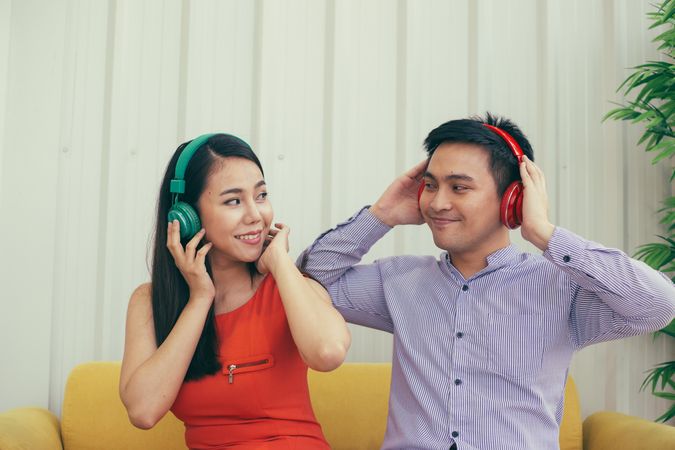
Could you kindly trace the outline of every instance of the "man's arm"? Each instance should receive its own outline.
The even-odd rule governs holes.
[[[351,218],[320,236],[314,243],[299,256],[297,263],[301,271],[307,274],[322,284],[328,291],[336,308],[341,312],[347,321],[358,324],[387,331],[393,332],[391,320],[385,299],[380,269],[378,263],[358,265],[363,255],[367,253],[374,243],[392,228],[383,223],[365,207]]]
[[[520,167],[524,190],[522,236],[542,250],[545,257],[568,275],[571,281],[571,306],[569,319],[570,333],[577,348],[598,342],[647,333],[665,327],[675,316],[675,287],[666,276],[629,257],[619,250],[607,248],[582,238],[549,222],[547,211],[548,206],[544,175],[534,163],[525,157]]]
[[[571,306],[569,320],[570,332],[576,346],[580,348],[594,343],[643,334],[665,327],[675,317],[675,288],[670,280],[664,275],[652,269],[642,262],[632,259],[620,250],[607,248],[593,242],[585,240],[568,231],[558,227],[554,232],[544,256],[569,276],[571,281]]]
[[[340,224],[322,235],[306,250],[299,257],[297,263],[300,269],[318,281],[327,289],[336,307],[349,322],[393,332],[393,326],[385,300],[382,277],[379,264],[357,265],[375,242],[396,225],[423,223],[417,200],[417,190],[426,166],[426,160],[418,163],[396,179],[370,208],[365,208],[347,221]]]

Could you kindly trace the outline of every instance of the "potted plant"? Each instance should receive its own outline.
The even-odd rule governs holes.
[[[634,99],[610,111],[604,119],[623,120],[644,124],[645,130],[637,144],[645,144],[645,150],[654,154],[653,164],[669,162],[675,154],[675,133],[673,129],[675,120],[675,0],[664,0],[660,5],[656,5],[656,11],[647,14],[653,22],[649,29],[660,28],[661,33],[653,40],[659,44],[658,50],[664,55],[662,61],[651,61],[633,68],[630,76],[616,90],[627,96],[634,95]],[[664,228],[664,234],[658,236],[658,241],[639,246],[635,256],[652,267],[670,275],[675,283],[675,197],[671,196],[663,201],[663,208],[658,211],[662,216],[660,222]],[[649,388],[653,395],[672,401],[670,408],[656,420],[664,423],[675,416],[675,361],[665,361],[651,369],[642,384],[641,389]],[[669,339],[675,339],[675,320],[656,334]],[[669,181],[675,180],[674,168]]]

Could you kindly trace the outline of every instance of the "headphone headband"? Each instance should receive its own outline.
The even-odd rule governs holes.
[[[182,151],[176,164],[175,175],[170,184],[170,192],[172,193],[181,194],[185,192],[185,184],[184,177],[187,166],[190,160],[196,151],[213,136],[219,133],[210,133],[201,135],[191,141]]]
[[[505,141],[512,152],[517,159],[519,164],[521,163],[524,155],[524,153],[519,145],[515,139],[509,134],[505,131],[497,127],[487,124],[483,123],[483,125],[491,130],[497,134]]]

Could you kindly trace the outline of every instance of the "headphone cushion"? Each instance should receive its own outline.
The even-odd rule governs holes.
[[[194,236],[201,228],[201,222],[197,213],[193,207],[184,202],[176,202],[170,209],[167,218],[170,223],[174,220],[178,220],[180,227],[180,235],[181,239],[188,239]]]
[[[522,222],[522,208],[523,186],[521,181],[515,181],[508,186],[502,197],[500,209],[500,221],[509,229],[517,229]]]

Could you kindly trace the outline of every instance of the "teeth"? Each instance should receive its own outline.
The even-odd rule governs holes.
[[[256,239],[260,237],[260,236],[259,232],[258,234],[250,235],[246,235],[234,236],[238,239],[243,240],[252,240]]]

